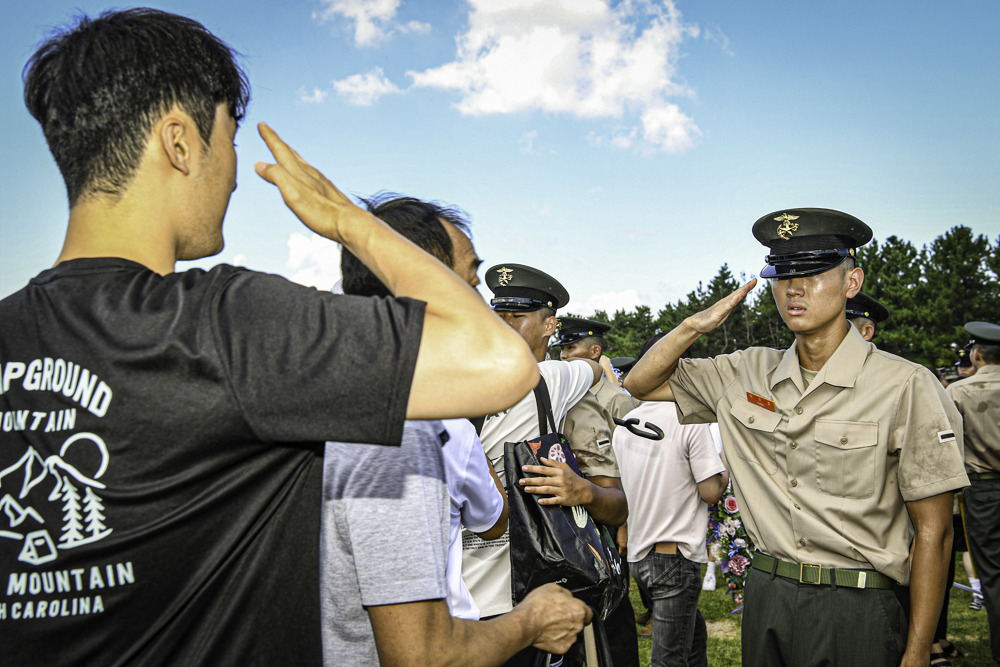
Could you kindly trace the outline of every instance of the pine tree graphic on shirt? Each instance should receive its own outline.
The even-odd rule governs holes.
[[[62,536],[59,541],[62,548],[70,548],[75,544],[84,540],[81,509],[81,498],[77,489],[70,481],[68,477],[64,477],[62,498],[66,501],[63,506],[64,524],[62,531]]]
[[[91,535],[89,541],[97,540],[111,532],[104,523],[105,519],[103,502],[89,486],[85,492],[84,501],[84,509],[86,513],[86,529]]]

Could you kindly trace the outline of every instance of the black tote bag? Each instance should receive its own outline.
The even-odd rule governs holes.
[[[512,579],[512,599],[515,606],[532,590],[546,583],[557,582],[594,609],[596,615],[603,619],[617,606],[627,593],[629,584],[623,577],[620,557],[607,528],[596,523],[582,506],[542,505],[538,503],[539,496],[527,493],[518,482],[524,465],[540,465],[539,457],[565,462],[575,473],[580,474],[571,446],[563,435],[556,432],[546,385],[543,378],[535,389],[535,397],[538,407],[541,437],[529,441],[505,443],[505,473],[508,491],[509,531]]]

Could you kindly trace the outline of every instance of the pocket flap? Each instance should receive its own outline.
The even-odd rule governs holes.
[[[731,415],[747,428],[760,431],[769,432],[773,432],[777,427],[781,420],[781,416],[775,412],[772,412],[766,409],[742,400],[738,400],[733,405],[730,411]]]
[[[853,449],[874,446],[878,441],[878,422],[861,422],[822,420],[816,420],[814,436],[817,442],[843,449]]]

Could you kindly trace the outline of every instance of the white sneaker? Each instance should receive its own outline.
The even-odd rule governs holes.
[[[703,580],[702,590],[707,591],[714,591],[716,588],[716,581],[715,568],[711,566],[708,570]]]

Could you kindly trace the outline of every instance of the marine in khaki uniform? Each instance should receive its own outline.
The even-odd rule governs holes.
[[[858,293],[856,296],[847,300],[845,313],[847,318],[858,330],[866,342],[871,342],[876,334],[877,326],[889,318],[889,310],[877,300],[865,293]]]
[[[781,317],[795,334],[795,344],[785,351],[755,347],[712,359],[679,359],[696,339],[716,328],[756,284],[756,278],[706,310],[687,318],[636,364],[625,384],[641,400],[674,400],[683,424],[718,421],[746,528],[758,551],[747,581],[742,636],[744,665],[926,665],[941,605],[951,542],[951,492],[968,484],[961,458],[961,424],[949,417],[948,400],[939,382],[924,368],[874,348],[846,320],[845,305],[862,287],[864,274],[855,264],[856,248],[871,239],[871,229],[855,217],[828,209],[787,209],[762,216],[754,225],[754,237],[771,249],[760,277],[768,278]],[[893,591],[897,585],[910,586],[911,613],[908,621]]]
[[[563,432],[571,443],[580,442],[591,443],[586,449],[612,450],[611,438],[615,427],[614,418],[621,419],[641,403],[619,387],[610,359],[604,355],[604,336],[610,329],[610,325],[594,320],[562,316],[559,320],[558,338],[550,346],[560,348],[560,360],[585,359],[598,362],[605,376],[589,389],[589,393],[568,412]],[[638,640],[634,611],[626,596],[605,621],[605,628],[616,667],[639,667]],[[623,575],[627,581],[630,574],[627,559],[622,558]],[[623,523],[618,530],[610,533],[617,538],[625,528]]]
[[[559,337],[551,346],[561,348],[560,359],[587,358],[599,363],[604,371],[604,378],[589,390],[600,405],[613,418],[621,419],[629,412],[639,406],[640,402],[621,389],[618,385],[610,359],[604,355],[604,336],[612,326],[598,321],[580,318],[563,317],[559,319],[560,324]],[[614,425],[612,421],[612,433]]]
[[[965,462],[971,484],[964,493],[968,542],[980,581],[989,622],[991,651],[994,661],[1000,662],[1000,325],[984,322],[969,322],[964,327],[972,337],[968,356],[975,371],[974,375],[952,382],[947,389],[964,418],[965,444]]]

